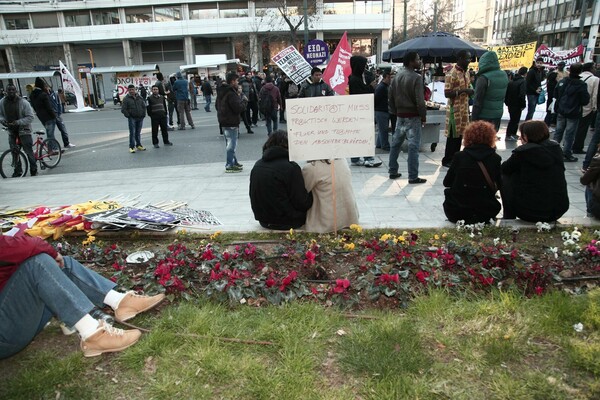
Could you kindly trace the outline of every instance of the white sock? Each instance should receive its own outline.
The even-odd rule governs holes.
[[[106,305],[110,306],[113,310],[116,310],[122,300],[126,295],[125,293],[120,293],[114,290],[110,290],[106,295],[103,301]]]
[[[90,336],[95,333],[99,326],[99,322],[88,314],[84,316],[76,323],[75,323],[74,327],[78,332],[83,340],[86,340]]]

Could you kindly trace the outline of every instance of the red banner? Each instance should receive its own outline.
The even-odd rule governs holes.
[[[581,62],[584,52],[584,46],[580,45],[575,48],[568,50],[554,51],[549,48],[544,44],[543,44],[537,49],[534,60],[541,56],[544,60],[543,62],[545,67],[556,67],[559,61],[564,61],[567,67],[574,63]]]
[[[348,84],[348,77],[351,73],[350,58],[352,54],[350,46],[347,39],[347,34],[345,31],[329,62],[322,78],[338,95],[345,95]]]

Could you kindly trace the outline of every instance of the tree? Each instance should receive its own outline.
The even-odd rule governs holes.
[[[435,13],[432,5],[430,9],[420,11],[415,14],[407,13],[408,17],[407,35],[406,40],[411,39],[428,33],[432,33],[434,30],[456,34],[466,27],[460,26],[452,19],[453,4],[452,0],[435,0],[437,3],[437,13]],[[404,27],[392,32],[391,43],[390,48],[404,41]]]
[[[300,31],[304,29],[304,17],[303,0],[259,0],[255,2],[256,12],[256,18],[264,18],[268,27],[269,37],[281,40],[298,47],[299,41],[298,37]],[[315,23],[320,17],[317,9],[316,0],[308,0],[307,5],[307,23],[309,28],[313,28]]]
[[[514,45],[532,42],[538,40],[539,36],[536,26],[525,22],[526,23],[519,24],[512,27],[508,37],[505,41],[507,45]]]

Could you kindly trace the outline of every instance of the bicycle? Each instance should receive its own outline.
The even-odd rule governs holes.
[[[2,153],[0,157],[0,174],[2,178],[17,177],[22,177],[27,174],[29,167],[29,160],[22,148],[19,136],[17,134],[16,139],[16,145]],[[36,161],[40,163],[40,170],[55,168],[59,163],[63,152],[59,143],[56,139],[43,139],[42,137],[46,132],[42,130],[34,132],[37,136],[33,144],[34,150],[34,157]]]

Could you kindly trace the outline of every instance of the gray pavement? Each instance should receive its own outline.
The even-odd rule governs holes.
[[[236,174],[225,174],[223,162],[138,168],[132,167],[107,171],[96,171],[53,174],[41,174],[36,177],[0,180],[0,208],[18,208],[38,205],[57,206],[114,196],[139,196],[140,203],[150,203],[167,200],[186,201],[191,208],[211,211],[224,225],[211,231],[259,231],[264,230],[253,218],[248,195],[249,175],[255,160],[240,160],[244,165],[244,172]],[[443,141],[434,153],[429,151],[429,144],[422,147],[427,150],[420,153],[420,176],[427,179],[427,183],[419,185],[408,185],[406,169],[406,153],[401,153],[399,161],[402,178],[390,181],[387,174],[388,153],[377,151],[376,155],[384,162],[380,168],[351,167],[353,186],[360,214],[360,225],[366,228],[397,228],[404,229],[453,227],[445,218],[442,206],[444,189],[442,182],[447,169],[440,165],[444,148]],[[566,172],[571,208],[559,222],[563,224],[593,225],[598,222],[585,216],[584,188],[579,182],[581,161],[574,163],[566,163]],[[498,152],[505,161],[516,144],[498,140]],[[132,156],[124,151],[122,157],[126,159]]]

